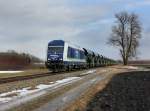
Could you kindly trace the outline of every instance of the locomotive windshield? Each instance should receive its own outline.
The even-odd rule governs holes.
[[[55,54],[62,54],[64,49],[65,48],[61,46],[59,47],[48,47],[48,53]]]

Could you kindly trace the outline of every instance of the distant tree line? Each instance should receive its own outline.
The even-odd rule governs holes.
[[[15,69],[13,68],[19,69],[19,68],[31,65],[35,63],[43,62],[42,60],[37,57],[27,53],[19,53],[13,50],[9,50],[6,52],[0,52],[0,69],[8,69],[10,68]]]
[[[33,63],[38,62],[42,62],[42,60],[35,56],[28,53],[19,53],[14,50],[9,50],[4,54],[7,54],[11,56],[12,54],[12,56],[21,57],[25,59],[27,63]]]

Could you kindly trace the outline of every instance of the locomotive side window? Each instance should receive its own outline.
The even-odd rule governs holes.
[[[83,51],[80,51],[80,59],[85,59],[85,55]]]
[[[58,47],[48,47],[48,53],[55,54],[62,54],[64,49],[64,47],[60,47],[62,46]]]
[[[75,52],[75,58],[80,59],[80,55],[78,54],[80,54],[79,51],[80,50],[75,49],[74,54]]]
[[[67,57],[70,58],[80,59],[84,59],[85,58],[84,53],[83,51],[69,47],[68,48],[68,52]]]
[[[74,58],[74,53],[73,48],[69,47],[68,47],[68,52],[67,57],[70,58]]]

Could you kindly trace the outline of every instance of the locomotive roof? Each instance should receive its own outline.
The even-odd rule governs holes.
[[[79,49],[80,50],[84,50],[82,48],[77,45],[73,44],[68,41],[60,40],[53,40],[52,42],[51,40],[48,44],[48,46],[64,46],[66,42],[68,45],[69,46],[73,48]]]
[[[54,40],[52,41],[51,41],[47,44],[50,46],[64,46],[64,41],[62,40]]]

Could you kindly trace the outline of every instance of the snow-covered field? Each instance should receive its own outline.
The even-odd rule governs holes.
[[[60,80],[58,80],[54,82],[49,82],[49,84],[40,84],[38,85],[34,88],[28,87],[16,90],[11,91],[9,92],[1,93],[0,96],[0,103],[5,103],[15,99],[18,97],[23,97],[28,95],[31,94],[44,90],[50,88],[57,88],[64,85],[74,82],[81,79],[81,77],[67,77],[67,78]]]
[[[0,71],[0,73],[20,73],[24,71],[22,71]]]

